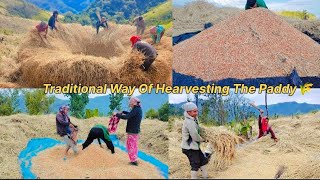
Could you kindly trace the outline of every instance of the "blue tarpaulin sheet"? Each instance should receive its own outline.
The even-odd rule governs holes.
[[[18,157],[18,159],[22,176],[25,179],[36,179],[37,175],[32,172],[32,158],[38,155],[40,152],[58,145],[60,145],[64,144],[63,142],[50,138],[34,138],[29,141],[26,147],[23,151],[21,151]],[[161,174],[164,178],[168,179],[168,174],[169,170],[168,166],[157,159],[139,150],[138,154],[138,158],[151,164],[157,167]],[[110,137],[115,147],[118,148],[123,151],[127,152],[126,148],[118,139],[116,135],[111,135]],[[79,141],[82,142],[84,141]]]

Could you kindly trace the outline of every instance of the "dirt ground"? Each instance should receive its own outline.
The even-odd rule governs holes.
[[[0,145],[1,149],[0,154],[0,177],[5,178],[21,178],[20,170],[18,162],[18,154],[24,149],[31,138],[35,138],[48,137],[60,140],[62,139],[56,134],[55,115],[30,116],[25,114],[18,114],[16,115],[0,117]],[[156,120],[143,120],[141,126],[141,131],[139,143],[139,150],[151,155],[166,164],[168,163],[168,140],[166,133],[167,123]],[[71,117],[71,121],[75,124],[79,126],[79,139],[86,139],[90,129],[96,124],[99,123],[103,124],[107,126],[110,119],[105,117],[101,118],[93,118],[85,120],[78,119]],[[116,134],[121,138],[120,140],[125,142],[125,131],[126,121],[120,121],[118,129]]]
[[[274,178],[276,174],[280,171],[282,172],[280,178],[320,178],[320,151],[319,153],[320,143],[319,139],[320,135],[320,112],[313,114],[314,113],[290,117],[285,117],[269,121],[271,124],[276,134],[280,141],[276,143],[268,136],[255,141],[245,143],[239,146],[236,151],[236,156],[231,165],[222,171],[216,171],[212,169],[209,161],[208,173],[210,178],[224,179],[225,178],[249,178],[264,178],[269,179]],[[170,178],[190,178],[190,169],[188,161],[184,154],[182,154],[180,146],[181,140],[180,135],[175,128],[169,135],[170,146],[169,150],[170,162],[169,164],[170,168]],[[258,127],[254,127],[255,131]]]

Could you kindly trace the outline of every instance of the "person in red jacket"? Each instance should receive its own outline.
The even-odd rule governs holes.
[[[264,136],[265,136],[270,133],[271,134],[271,138],[274,139],[275,143],[276,142],[279,140],[276,137],[274,132],[272,128],[269,124],[269,118],[267,116],[263,116],[263,110],[259,109],[260,113],[258,122],[259,128],[259,133],[258,138],[260,138]]]

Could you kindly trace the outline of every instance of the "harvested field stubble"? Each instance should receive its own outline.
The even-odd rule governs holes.
[[[319,139],[320,135],[320,125],[319,118],[320,112],[313,114],[313,113],[302,115],[299,119],[288,117],[283,117],[276,119],[270,119],[270,124],[279,140],[276,144],[270,137],[270,134],[257,140],[246,142],[238,146],[235,150],[236,156],[233,157],[231,164],[226,167],[223,171],[219,171],[213,166],[215,159],[213,159],[209,162],[208,171],[209,178],[226,179],[236,178],[243,179],[260,178],[270,179],[275,177],[275,174],[279,173],[280,178],[320,178],[320,152],[319,154],[320,143]],[[170,178],[190,178],[190,166],[187,157],[182,153],[180,145],[181,143],[181,130],[182,122],[176,119],[169,136],[170,142],[169,150],[170,164]],[[208,128],[214,133],[222,131],[225,128]],[[254,132],[256,135],[258,128],[257,122],[253,127]],[[230,152],[227,148],[221,152]],[[219,138],[212,138],[219,142]],[[211,137],[213,135],[206,133]],[[205,128],[204,133],[208,129]],[[226,153],[230,155],[233,153]]]
[[[86,27],[76,24],[59,24],[58,31],[50,31],[46,39],[42,40],[34,30],[30,32],[28,37],[25,42],[21,45],[17,60],[21,63],[21,76],[20,83],[28,87],[42,87],[43,83],[52,83],[56,85],[64,85],[70,83],[86,85],[101,85],[107,83],[123,83],[126,85],[139,85],[143,83],[164,83],[171,84],[171,66],[170,68],[172,54],[171,41],[170,37],[164,37],[160,45],[155,46],[160,55],[151,67],[150,71],[146,72],[142,71],[139,66],[143,59],[143,55],[131,54],[131,43],[129,40],[131,35],[135,34],[135,28],[128,25],[119,25],[111,24],[109,31],[103,31],[96,35],[94,29],[90,27]]]
[[[319,76],[320,66],[320,46],[309,37],[300,32],[275,14],[266,9],[257,8],[255,9],[242,12],[237,16],[234,16],[215,25],[214,27],[200,33],[194,37],[179,44],[174,47],[174,56],[173,69],[177,72],[188,75],[192,75],[205,81],[215,81],[228,78],[235,78],[239,79],[265,77],[274,77],[285,76],[290,73],[295,66],[300,76]]]

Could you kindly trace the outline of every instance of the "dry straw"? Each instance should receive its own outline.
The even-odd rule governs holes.
[[[139,85],[143,83],[164,83],[171,84],[171,67],[170,67],[172,55],[171,40],[167,37],[163,38],[161,44],[156,46],[159,56],[152,66],[149,72],[145,72],[140,69],[141,62],[143,62],[143,56],[135,53],[131,54],[131,47],[130,37],[135,34],[135,28],[131,26],[111,24],[109,30],[103,31],[96,35],[94,29],[76,24],[59,24],[58,31],[50,31],[47,39],[41,39],[36,31],[31,31],[25,42],[21,45],[18,57],[19,62],[21,62],[21,83],[29,87],[40,87],[45,83],[53,83],[57,85],[64,85],[70,82],[85,85],[101,85],[105,83],[117,83],[121,82],[127,85]]]

